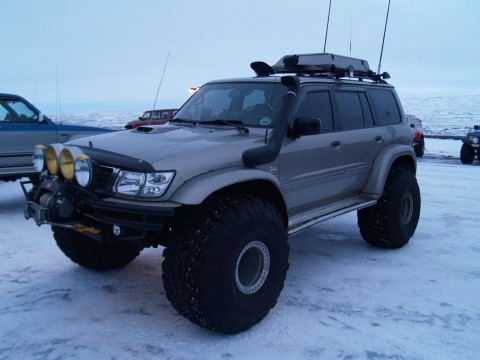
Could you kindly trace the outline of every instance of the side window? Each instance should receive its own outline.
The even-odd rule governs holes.
[[[366,128],[367,127],[373,127],[374,125],[372,111],[369,103],[368,102],[366,95],[363,91],[359,95],[363,112],[364,119]]]
[[[333,131],[333,122],[332,109],[331,104],[330,95],[328,91],[319,91],[315,92],[310,92],[306,94],[303,98],[296,115],[297,118],[303,117],[310,118],[319,118],[321,122],[321,131],[324,132]]]
[[[337,93],[338,105],[339,113],[343,130],[350,130],[364,128],[365,124],[362,107],[360,100],[359,93],[357,92],[338,91]]]
[[[38,120],[38,115],[24,103],[20,101],[16,100],[7,100],[1,103],[3,109],[0,112],[0,119],[6,122],[15,122],[20,123],[37,122]]]
[[[369,94],[372,100],[376,117],[376,120],[379,125],[388,125],[397,124],[401,122],[401,117],[399,109],[395,98],[393,94],[390,90],[384,89],[370,89]]]

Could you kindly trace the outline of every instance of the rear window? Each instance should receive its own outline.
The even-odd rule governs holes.
[[[384,89],[370,89],[369,94],[373,104],[376,117],[376,121],[378,125],[386,125],[397,124],[401,122],[401,116],[399,108],[396,100],[393,94],[390,90]]]

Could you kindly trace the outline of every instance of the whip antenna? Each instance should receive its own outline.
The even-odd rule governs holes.
[[[153,110],[155,110],[156,105],[158,97],[159,92],[162,84],[166,68],[168,63],[170,53],[169,51],[167,57],[162,74],[158,88],[155,100],[152,111]],[[153,116],[153,112],[151,117],[152,118]]]
[[[325,36],[324,47],[323,51],[325,54],[327,39],[329,24],[330,15],[331,5],[331,0],[330,0],[329,4],[329,8],[327,20],[327,23]]]
[[[384,31],[382,43],[380,57],[379,61],[377,74],[380,74],[381,63],[383,52],[385,37],[387,27],[388,19],[390,4],[390,0],[389,0],[388,5],[387,13],[386,18]]]

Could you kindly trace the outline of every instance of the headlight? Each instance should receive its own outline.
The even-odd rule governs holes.
[[[474,144],[478,144],[479,142],[479,138],[475,137],[474,136],[473,141]]]
[[[146,174],[146,181],[139,196],[146,197],[159,197],[165,192],[173,178],[174,172],[169,172],[167,173],[160,173]]]
[[[90,159],[87,155],[81,154],[75,160],[74,166],[75,168],[75,178],[78,184],[83,187],[88,187],[91,183],[93,176],[93,171],[92,164]]]
[[[61,151],[59,156],[60,170],[65,179],[72,180],[75,176],[75,160],[77,156],[83,155],[82,151],[76,147],[64,147]]]
[[[51,144],[46,147],[46,156],[45,154],[47,168],[50,174],[55,175],[58,173],[59,169],[58,160],[60,156],[61,151],[65,146],[61,144]]]
[[[33,156],[33,163],[36,170],[36,171],[40,172],[44,171],[46,166],[45,157],[45,147],[42,145],[36,145],[34,149]]]
[[[118,194],[142,197],[159,197],[166,191],[174,176],[174,172],[170,172],[148,173],[148,174],[124,171],[121,171],[119,174],[113,190]]]

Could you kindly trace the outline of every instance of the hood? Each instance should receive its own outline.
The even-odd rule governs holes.
[[[130,130],[118,131],[89,138],[72,141],[67,144],[83,146],[101,150],[124,156],[141,160],[150,164],[157,170],[176,170],[180,167],[186,166],[191,169],[199,167],[206,171],[232,166],[242,166],[242,155],[245,150],[264,145],[265,130],[259,129],[253,129],[247,134],[228,127],[208,126],[182,127],[166,124],[168,125],[157,125],[145,126]]]

